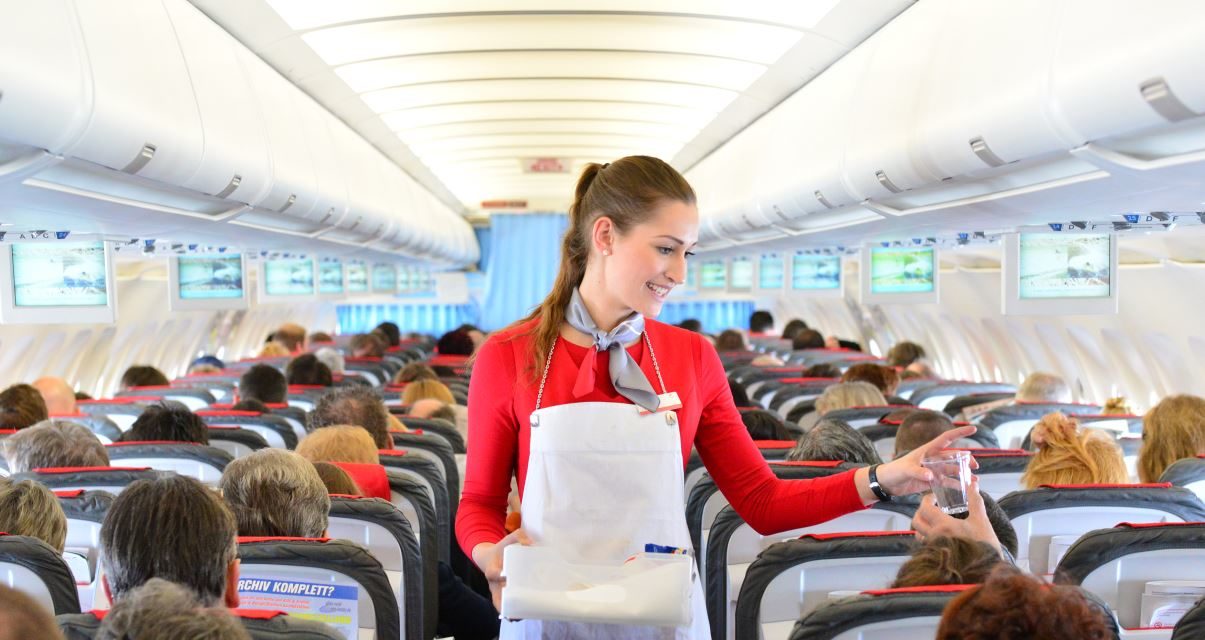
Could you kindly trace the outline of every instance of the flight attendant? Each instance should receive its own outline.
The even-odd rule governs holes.
[[[699,217],[692,188],[674,168],[654,157],[632,156],[607,164],[588,164],[579,179],[562,246],[561,266],[551,293],[530,316],[491,336],[478,351],[470,386],[468,464],[456,526],[459,543],[490,580],[496,607],[500,603],[503,548],[516,542],[552,547],[573,562],[617,564],[650,543],[689,549],[691,545],[684,515],[683,469],[693,445],[731,506],[757,531],[770,533],[813,525],[862,508],[884,498],[927,490],[928,473],[920,464],[921,457],[975,431],[973,427],[954,429],[896,461],[813,480],[779,480],[771,471],[746,431],[735,405],[717,352],[700,335],[655,321],[670,291],[686,279],[686,260],[698,237]],[[695,582],[690,626],[669,628],[535,621],[504,622],[502,638],[575,637],[606,638],[709,638],[708,623],[700,582]],[[523,528],[508,535],[504,526],[512,474],[516,475],[521,493]]]

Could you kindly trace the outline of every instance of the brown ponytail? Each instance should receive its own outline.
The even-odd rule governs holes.
[[[574,290],[583,280],[590,253],[590,237],[594,223],[599,217],[607,216],[620,234],[646,221],[659,203],[666,200],[695,204],[695,193],[683,176],[666,162],[650,156],[629,156],[607,164],[591,163],[585,166],[577,183],[574,200],[569,209],[569,224],[562,241],[560,268],[551,292],[533,312],[515,324],[520,324],[538,317],[539,321],[529,333],[534,334],[533,348],[526,371],[530,379],[535,380],[540,372],[564,321],[566,308]]]

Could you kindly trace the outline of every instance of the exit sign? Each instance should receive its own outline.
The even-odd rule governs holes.
[[[523,158],[522,163],[523,169],[525,173],[569,173],[570,161],[566,158],[546,157],[539,158]]]

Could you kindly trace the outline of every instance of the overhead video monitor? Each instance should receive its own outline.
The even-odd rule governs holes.
[[[843,290],[842,255],[820,255],[798,252],[791,258],[790,286],[793,291],[806,292],[809,296],[832,297],[842,297]]]
[[[782,290],[785,285],[785,268],[783,255],[776,253],[769,253],[760,255],[758,263],[758,290]]]
[[[1102,314],[1118,312],[1117,278],[1118,260],[1116,236],[1112,234],[1038,231],[1031,232],[1024,231],[1006,236],[1002,275],[1003,313],[1019,315],[1051,315]]]
[[[754,263],[749,257],[739,257],[731,259],[729,266],[730,270],[729,275],[728,290],[732,292],[748,292],[752,291],[754,284]]]
[[[346,279],[346,291],[350,294],[363,294],[370,292],[368,266],[363,263],[352,262],[345,265]]]
[[[890,304],[894,303],[925,304],[938,302],[939,280],[938,257],[935,247],[877,247],[865,246],[862,252],[861,277],[862,303]]]
[[[260,301],[274,301],[295,300],[312,297],[316,294],[315,272],[315,260],[311,258],[281,258],[261,261],[259,284]]]
[[[77,242],[49,241],[10,244],[4,248],[0,268],[0,321],[13,324],[39,324],[114,323],[116,300],[111,250],[104,241]]]
[[[245,261],[241,254],[215,254],[174,256],[168,259],[169,273],[169,308],[173,311],[198,310],[242,310],[248,307],[248,296]]]
[[[339,297],[345,294],[344,269],[343,263],[338,260],[325,259],[318,263],[318,293],[325,297]]]
[[[702,291],[712,291],[725,290],[727,283],[727,271],[724,261],[720,260],[711,260],[701,264],[699,270],[699,289]]]
[[[398,285],[397,276],[397,272],[393,265],[381,264],[377,264],[372,266],[372,293],[395,293]]]

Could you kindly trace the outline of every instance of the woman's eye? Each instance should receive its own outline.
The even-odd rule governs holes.
[[[697,255],[693,252],[688,251],[684,253],[686,257],[691,257],[695,255]]]
[[[656,248],[661,255],[671,255],[674,250],[672,247],[663,247],[665,246]]]

